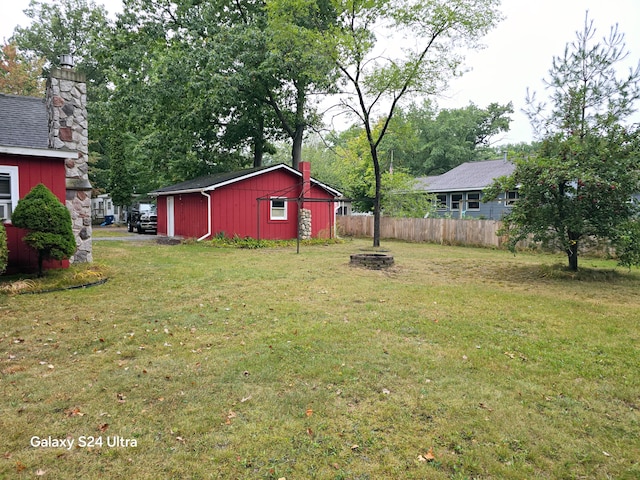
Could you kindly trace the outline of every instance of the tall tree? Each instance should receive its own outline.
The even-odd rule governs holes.
[[[519,186],[521,196],[504,222],[513,249],[517,241],[532,235],[535,240],[555,242],[566,252],[570,270],[577,270],[580,242],[587,237],[605,238],[619,244],[628,262],[638,263],[640,258],[628,249],[640,244],[639,231],[635,218],[639,206],[631,198],[640,191],[640,126],[630,122],[640,95],[640,65],[621,76],[616,68],[628,55],[623,36],[615,25],[600,42],[594,40],[596,30],[587,13],[583,29],[577,32],[575,41],[567,45],[562,56],[554,57],[546,84],[551,93],[549,105],[536,101],[535,95],[528,96],[528,113],[535,130],[543,141],[537,157],[518,161],[513,176],[495,182],[494,192]]]
[[[430,175],[441,174],[465,162],[474,161],[484,159],[493,155],[490,149],[494,138],[501,133],[509,130],[511,120],[509,114],[513,113],[513,106],[511,102],[503,106],[494,102],[485,108],[481,108],[472,103],[467,107],[455,109],[444,109],[438,112],[436,116],[423,118],[420,123],[421,163],[416,166],[416,174]]]
[[[61,55],[72,55],[77,69],[86,74],[89,82],[102,83],[102,68],[97,59],[98,51],[108,47],[104,42],[109,23],[105,7],[96,4],[94,0],[31,0],[29,6],[24,12],[33,22],[27,27],[16,27],[12,39],[27,58],[46,58],[45,70],[59,66]]]
[[[45,60],[40,58],[29,59],[19,54],[15,43],[6,43],[2,48],[0,52],[0,92],[10,94],[28,96],[44,96],[44,90],[45,86],[42,74],[42,70]]]
[[[462,59],[459,48],[465,46],[472,48],[478,47],[478,42],[501,18],[497,9],[500,0],[430,0],[398,2],[383,0],[373,2],[366,0],[341,0],[338,4],[340,24],[336,35],[340,40],[340,48],[336,63],[341,73],[344,90],[342,106],[357,117],[365,129],[369,146],[369,153],[373,164],[376,187],[374,209],[374,225],[373,246],[380,246],[380,223],[381,171],[378,149],[387,131],[396,109],[404,99],[418,93],[428,95],[436,93],[445,88],[448,78],[457,71]],[[381,29],[394,32],[405,45],[396,52],[381,52],[374,32]],[[375,132],[374,126],[381,117],[383,121],[382,128]]]

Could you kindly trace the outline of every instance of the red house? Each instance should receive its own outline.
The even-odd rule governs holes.
[[[310,166],[308,162],[300,162],[300,171],[283,164],[205,176],[154,191],[150,194],[157,197],[158,235],[178,236],[203,240],[222,234],[228,237],[236,236],[263,239],[296,239],[300,228],[300,238],[328,238],[334,235],[336,202],[341,196],[340,192],[310,177]]]
[[[43,183],[55,194],[63,204],[66,200],[65,160],[69,157],[70,152],[48,149],[48,133],[47,116],[43,99],[5,95],[0,94],[0,121],[2,125],[0,129],[0,218],[6,228],[9,251],[9,260],[6,273],[12,273],[18,270],[29,270],[31,266],[37,266],[37,253],[21,241],[26,232],[13,226],[11,222],[11,214],[19,199],[23,197],[37,184]],[[6,116],[13,116],[13,122],[4,122]],[[56,262],[56,266],[65,266]],[[17,117],[22,121],[16,122]]]
[[[18,202],[37,184],[42,183],[70,210],[77,249],[70,262],[91,261],[91,213],[90,209],[91,187],[88,179],[87,150],[86,84],[83,77],[68,67],[62,69],[54,68],[47,84],[47,94],[45,98],[39,98],[0,94],[0,221],[4,224],[7,234],[9,253],[7,273],[35,271],[37,267],[37,253],[25,244],[22,239],[26,232],[13,226],[11,222],[11,215]],[[58,262],[45,262],[45,268],[66,267],[70,261]]]

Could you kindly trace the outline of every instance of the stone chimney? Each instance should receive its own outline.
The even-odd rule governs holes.
[[[302,239],[310,239],[312,236],[312,225],[311,210],[308,205],[306,205],[304,201],[305,197],[310,197],[310,189],[311,185],[310,180],[311,168],[309,162],[300,162],[298,166],[299,169],[302,174],[302,186],[300,196],[302,202],[298,215],[298,221],[299,237]]]
[[[69,158],[65,159],[66,173],[66,206],[70,210],[77,249],[70,261],[74,263],[92,262],[91,187],[88,176],[88,123],[86,105],[86,77],[73,69],[73,61],[71,56],[64,54],[61,58],[61,68],[53,68],[47,83],[45,100],[49,118],[49,148],[69,151]]]

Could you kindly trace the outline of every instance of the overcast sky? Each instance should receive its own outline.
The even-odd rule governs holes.
[[[532,135],[528,120],[520,111],[523,107],[527,87],[538,92],[538,96],[544,95],[542,79],[547,76],[554,55],[562,55],[566,43],[575,40],[575,32],[583,27],[586,9],[590,11],[590,18],[594,19],[599,40],[608,33],[610,26],[618,23],[621,32],[625,33],[627,47],[631,53],[626,66],[635,66],[640,58],[640,0],[502,0],[502,11],[507,18],[485,38],[486,49],[467,54],[467,64],[472,70],[454,82],[444,96],[438,99],[438,105],[443,108],[454,108],[467,106],[471,101],[480,107],[485,107],[492,102],[506,103],[512,100],[515,110],[511,130],[500,143],[509,142],[532,141]],[[3,4],[0,16],[0,40],[9,38],[16,25],[27,26],[30,20],[21,13],[29,4],[29,0],[2,0]],[[103,4],[111,15],[121,9],[121,0],[96,0],[96,4]]]

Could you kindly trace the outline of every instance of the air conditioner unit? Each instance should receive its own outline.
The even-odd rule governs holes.
[[[4,202],[0,201],[0,220],[10,220],[11,216],[11,204],[8,202]]]

